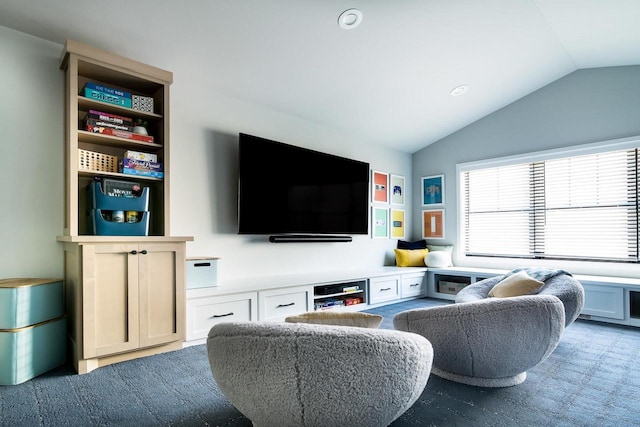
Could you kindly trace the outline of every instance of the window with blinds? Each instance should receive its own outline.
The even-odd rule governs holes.
[[[466,255],[536,258],[638,262],[638,148],[575,156],[554,158],[490,167],[476,167],[460,171],[464,250]]]

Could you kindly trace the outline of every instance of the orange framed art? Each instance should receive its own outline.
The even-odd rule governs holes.
[[[373,170],[372,173],[372,202],[388,204],[389,203],[389,199],[388,184],[389,176],[387,173]]]
[[[438,209],[434,210],[422,210],[422,230],[423,238],[428,239],[444,239],[445,235],[444,228],[444,209]]]

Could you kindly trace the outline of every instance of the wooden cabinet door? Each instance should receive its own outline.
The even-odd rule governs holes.
[[[138,250],[139,278],[139,297],[140,347],[146,347],[185,339],[186,332],[185,297],[185,243],[141,243]]]
[[[83,246],[82,255],[82,296],[83,358],[87,359],[139,348],[138,273],[139,258],[137,254],[138,244],[122,244],[92,244]]]

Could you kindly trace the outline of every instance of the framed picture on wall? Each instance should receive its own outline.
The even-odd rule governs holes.
[[[423,238],[428,239],[445,239],[444,224],[444,209],[437,209],[433,210],[422,210],[422,229]]]
[[[444,175],[438,175],[434,176],[430,176],[421,178],[422,186],[422,202],[423,206],[436,205],[441,205],[445,203],[444,194]]]
[[[405,211],[400,209],[395,209],[391,208],[390,211],[390,230],[391,238],[396,239],[405,239]]]
[[[389,229],[388,218],[389,210],[385,208],[372,207],[372,212],[371,219],[372,223],[371,228],[372,238],[388,238],[389,234]]]
[[[399,175],[395,175],[391,174],[390,177],[390,183],[389,187],[391,204],[400,205],[404,205],[405,187],[405,178]]]
[[[389,203],[388,180],[388,174],[383,172],[373,170],[372,173],[372,201],[379,203]]]

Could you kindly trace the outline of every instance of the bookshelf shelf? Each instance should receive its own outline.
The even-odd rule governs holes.
[[[141,118],[154,119],[158,120],[164,117],[160,114],[152,113],[119,106],[96,100],[91,99],[83,96],[78,95],[78,106],[80,110],[97,109],[106,112],[120,115],[133,116],[137,118]]]
[[[89,178],[98,177],[104,177],[120,179],[130,181],[144,181],[159,182],[163,182],[163,178],[159,178],[147,176],[136,176],[128,175],[120,173],[106,172],[84,171],[79,171],[78,173],[79,177],[85,177]]]
[[[329,285],[315,286],[313,298],[314,304],[314,310],[321,310],[338,309],[340,310],[357,305],[363,304],[367,302],[366,294],[367,284],[366,279],[361,281],[337,283]],[[361,300],[358,302],[353,302],[357,298]]]
[[[82,130],[78,130],[78,143],[86,143],[107,146],[122,148],[132,148],[134,147],[140,150],[147,151],[151,150],[155,152],[163,149],[163,145],[155,143],[142,142],[118,137],[94,133]]]
[[[359,290],[361,291],[347,292],[343,292],[326,295],[314,295],[314,299],[330,298],[342,296],[351,295],[364,294],[364,290]]]

